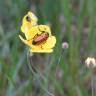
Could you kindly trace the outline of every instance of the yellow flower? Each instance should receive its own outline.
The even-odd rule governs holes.
[[[19,36],[22,42],[23,42],[30,47],[30,52],[38,52],[45,53],[49,53],[53,52],[53,47],[54,47],[56,43],[56,39],[55,36],[52,36],[51,31],[49,26],[45,25],[37,25],[37,19],[35,15],[33,13],[29,12],[28,13],[28,14],[24,16],[21,28],[21,30],[25,35],[26,39],[24,39],[20,34]],[[28,15],[30,19],[31,18],[32,21],[31,22],[29,18],[30,23],[29,21],[28,23],[28,20],[26,18]]]

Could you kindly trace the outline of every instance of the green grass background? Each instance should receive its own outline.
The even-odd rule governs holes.
[[[90,70],[86,68],[85,63],[84,64],[85,60],[88,56],[91,56],[96,57],[96,4],[96,0],[0,0],[0,96],[50,96],[52,92],[53,96],[91,96],[91,87],[90,83],[91,75]],[[38,72],[34,74],[32,74],[29,67],[28,66],[28,62],[27,57],[28,49],[20,40],[18,36],[21,31],[20,29],[23,16],[30,10],[33,11],[37,16],[39,20],[38,24],[47,24],[51,25],[52,33],[52,34],[56,36],[57,41],[56,46],[53,53],[51,54],[46,54],[48,53],[43,54],[35,53],[32,57],[32,64],[37,68]],[[57,72],[56,73],[57,63],[58,61],[62,51],[62,42],[66,42],[65,41],[69,43],[69,47],[68,49],[64,49],[64,54],[63,54],[59,64]],[[94,80],[94,84],[93,88],[96,92],[96,88],[95,82],[96,80]],[[94,78],[96,78],[95,75],[95,71],[94,74]]]

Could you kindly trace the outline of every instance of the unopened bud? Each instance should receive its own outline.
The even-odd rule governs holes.
[[[62,46],[63,49],[67,49],[69,46],[70,45],[66,42],[64,42],[63,41]]]

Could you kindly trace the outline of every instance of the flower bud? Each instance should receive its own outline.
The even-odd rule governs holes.
[[[62,45],[62,49],[67,49],[69,46],[70,45],[66,42],[63,42]]]

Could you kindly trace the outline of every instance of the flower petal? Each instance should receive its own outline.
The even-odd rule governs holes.
[[[19,37],[23,43],[24,43],[30,47],[38,50],[39,49],[41,48],[41,45],[32,45],[32,40],[25,40],[20,34]]]
[[[37,16],[33,13],[30,11],[29,10],[28,15],[31,19],[31,23],[33,26],[37,24],[38,20]]]
[[[34,38],[35,35],[40,34],[41,34],[41,33],[38,28],[38,24],[37,26],[35,26],[31,28],[30,29],[29,31],[25,33],[25,36],[27,40],[29,40],[33,38]]]
[[[31,47],[30,52],[43,53],[49,53],[53,52],[53,49],[36,49],[32,48]]]
[[[55,36],[51,36],[47,39],[46,43],[42,44],[42,47],[45,48],[53,48],[55,46],[56,42],[56,40]]]
[[[38,25],[39,30],[42,32],[48,32],[49,34],[50,37],[51,35],[51,30],[49,26],[47,25]]]
[[[19,37],[21,40],[23,42],[27,45],[31,47],[32,47],[32,40],[28,40],[30,41],[24,39],[20,34]]]
[[[24,17],[22,21],[21,31],[24,32],[24,33],[29,31],[31,27],[34,27],[32,26],[37,25],[38,18],[37,20],[37,18],[30,10]],[[25,18],[29,17],[30,19],[30,21],[29,21]]]

